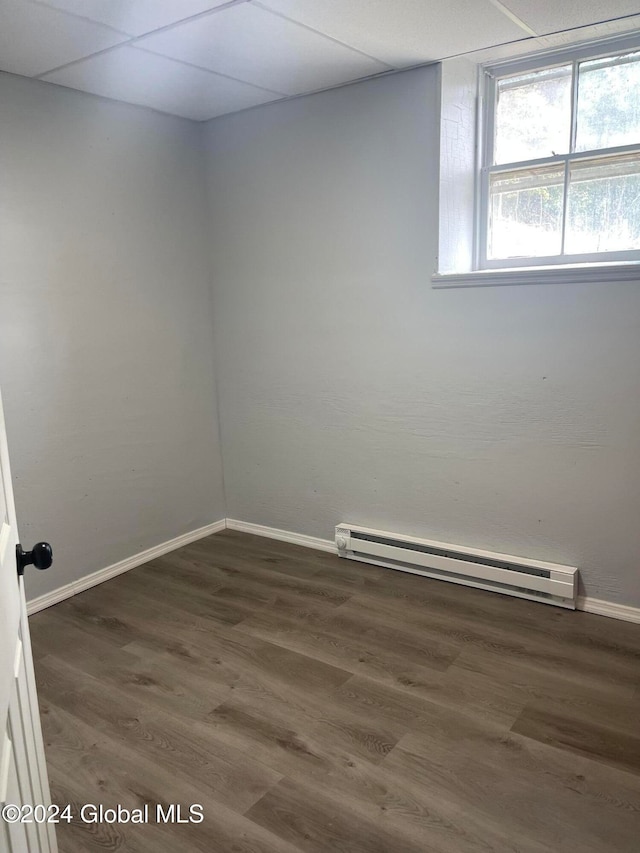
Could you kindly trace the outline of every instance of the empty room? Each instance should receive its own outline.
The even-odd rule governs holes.
[[[640,841],[640,0],[0,0],[0,853],[639,853]]]

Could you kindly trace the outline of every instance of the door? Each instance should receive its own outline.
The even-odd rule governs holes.
[[[50,794],[46,769],[27,618],[23,578],[18,576],[16,558],[18,537],[2,404],[0,396],[0,810],[0,853],[56,853],[55,824],[45,822],[50,815]],[[33,558],[44,568],[47,560],[40,555]]]

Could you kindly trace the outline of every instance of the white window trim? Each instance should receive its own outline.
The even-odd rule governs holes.
[[[640,262],[601,263],[549,265],[536,267],[526,266],[515,268],[501,268],[474,270],[466,272],[441,274],[437,273],[432,276],[432,287],[437,288],[531,284],[562,284],[640,282]]]
[[[480,267],[481,179],[482,154],[479,143],[483,136],[485,73],[487,69],[500,68],[500,74],[517,73],[563,61],[570,61],[625,50],[639,50],[640,37],[637,31],[631,34],[591,40],[577,45],[566,45],[498,62],[494,59],[482,63],[465,56],[446,61],[441,66],[439,249],[436,272],[432,276],[433,287],[460,287],[514,284],[640,281],[640,253],[599,254],[592,256],[566,256],[559,264],[557,258],[491,262],[490,266]],[[562,155],[549,161],[564,160]],[[619,149],[623,154],[626,146]]]

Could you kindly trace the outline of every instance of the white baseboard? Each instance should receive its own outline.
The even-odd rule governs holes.
[[[337,550],[334,541],[305,535],[233,519],[226,519],[226,528],[274,539],[337,554]],[[640,623],[640,608],[605,601],[589,597],[580,597],[577,602],[576,609],[603,616],[636,623]]]
[[[226,518],[182,535],[86,576],[75,582],[71,583],[31,600],[27,604],[27,611],[30,615],[127,571],[190,543],[228,529],[273,539],[334,554],[338,552],[333,541],[234,519]],[[576,609],[594,614],[640,624],[640,608],[606,601],[590,597],[580,597],[577,602]]]
[[[577,609],[591,613],[634,623],[640,623],[640,608],[606,601],[589,597],[580,597],[577,603]]]
[[[337,549],[333,541],[270,527],[227,518],[226,523],[227,528],[234,530],[264,537],[278,540],[314,549],[337,554]]]
[[[27,602],[27,614],[31,615],[85,590],[108,580],[118,575],[197,540],[207,537],[225,529],[226,525],[225,518],[213,523],[181,535],[88,575]]]

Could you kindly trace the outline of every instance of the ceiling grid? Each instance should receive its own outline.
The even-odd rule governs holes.
[[[561,3],[541,3],[537,0],[109,0],[0,0],[0,70],[201,121],[276,100],[305,94],[463,54],[514,44],[525,51],[536,39],[602,23],[620,30],[640,27],[640,0],[608,0],[605,10],[600,0],[567,0]]]

